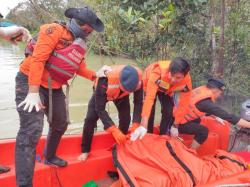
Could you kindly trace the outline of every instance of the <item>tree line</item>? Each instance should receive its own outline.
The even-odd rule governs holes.
[[[7,17],[10,20],[26,27],[34,33],[37,32],[41,24],[55,21],[66,21],[63,13],[67,7],[80,7],[86,4],[90,5],[97,13],[101,18],[105,24],[105,34],[95,34],[89,39],[95,53],[99,54],[112,56],[116,55],[134,59],[144,69],[148,64],[158,60],[173,58],[177,56],[181,56],[187,59],[191,62],[192,70],[192,76],[195,86],[203,84],[208,77],[213,76],[223,77],[226,81],[228,88],[225,95],[227,103],[233,107],[243,100],[250,96],[250,31],[250,0],[135,0],[45,0],[28,0],[19,4],[12,9]]]

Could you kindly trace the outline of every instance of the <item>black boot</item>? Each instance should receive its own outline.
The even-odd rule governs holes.
[[[9,172],[10,171],[10,167],[2,166],[0,166],[0,174],[3,173]]]
[[[54,165],[59,167],[63,167],[67,166],[67,161],[64,160],[56,156],[53,157],[53,158],[45,160],[45,164],[50,165]]]

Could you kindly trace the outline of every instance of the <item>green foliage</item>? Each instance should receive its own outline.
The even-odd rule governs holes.
[[[192,68],[192,76],[195,87],[204,83],[209,74],[211,67],[211,54],[210,1],[206,0],[135,0],[56,0],[38,0],[36,6],[26,2],[27,8],[15,9],[10,13],[9,18],[13,21],[21,24],[32,30],[38,30],[39,25],[46,22],[50,22],[59,19],[63,19],[63,11],[68,7],[81,7],[85,3],[91,6],[101,18],[105,24],[105,34],[94,34],[91,39],[94,45],[94,51],[99,54],[114,55],[119,55],[135,59],[140,67],[144,68],[153,61],[181,56],[186,58],[191,62]],[[250,96],[250,34],[249,20],[250,14],[250,0],[244,0],[238,1],[232,0],[228,0],[226,4],[225,33],[225,44],[224,48],[225,52],[224,62],[225,72],[224,77],[229,87],[229,95],[236,94]],[[214,0],[215,4],[215,26],[212,32],[215,33],[217,45],[215,50],[219,50],[219,39],[221,34],[220,17],[220,0]]]

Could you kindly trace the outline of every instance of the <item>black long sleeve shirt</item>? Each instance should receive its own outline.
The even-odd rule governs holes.
[[[106,93],[108,86],[108,79],[106,78],[99,78],[97,86],[95,92],[95,109],[99,117],[104,125],[104,129],[106,129],[115,124],[110,117],[108,113],[105,109],[106,107],[106,103],[108,102]],[[135,122],[140,123],[141,119],[141,115],[143,98],[143,88],[141,87],[140,89],[134,92],[134,98],[133,100],[134,104],[133,117],[132,122]],[[122,93],[123,92],[119,93],[122,94]]]
[[[213,115],[218,117],[231,123],[232,124],[237,124],[239,121],[240,119],[241,118],[233,114],[228,113],[215,103],[209,98],[207,99],[205,99],[197,103],[196,106],[200,111],[204,112],[208,115]]]

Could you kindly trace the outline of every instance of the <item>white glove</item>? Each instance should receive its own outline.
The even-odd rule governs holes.
[[[111,67],[106,65],[103,66],[103,67],[99,69],[96,73],[96,77],[106,77],[106,73],[112,71]]]
[[[225,125],[225,124],[224,120],[218,117],[215,117],[216,121],[220,123],[221,125]]]
[[[177,128],[173,126],[172,126],[170,130],[170,134],[172,137],[176,137],[175,138],[179,136],[178,128]]]
[[[139,127],[135,129],[135,130],[131,135],[130,140],[133,141],[137,140],[138,138],[141,139],[144,137],[147,132],[147,129],[142,126],[139,126]]]
[[[40,99],[39,93],[28,93],[28,94],[25,99],[25,100],[21,102],[18,106],[19,107],[23,106],[24,105],[25,105],[23,109],[25,112],[28,108],[28,112],[31,112],[33,108],[34,107],[35,107],[37,112],[42,108],[44,108]]]
[[[14,43],[16,38],[17,40],[20,36],[23,42],[27,42],[28,41],[32,38],[29,32],[26,28],[17,26],[10,26],[8,27],[1,27],[0,30],[0,35],[7,40],[14,41]]]

